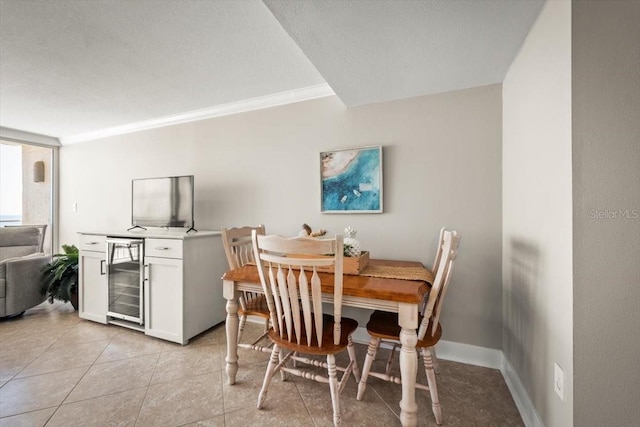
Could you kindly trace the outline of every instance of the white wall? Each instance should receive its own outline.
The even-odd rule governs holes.
[[[217,229],[223,226],[264,223],[270,233],[296,235],[304,223],[339,234],[347,224],[356,227],[363,247],[378,258],[419,260],[430,266],[434,255],[438,231],[443,224],[456,229],[462,234],[460,253],[443,317],[444,339],[497,349],[501,348],[501,86],[495,85],[350,109],[346,110],[335,96],[264,110],[179,125],[62,147],[60,151],[60,243],[77,242],[77,231],[124,229],[130,225],[130,183],[132,178],[187,174],[194,174],[196,186],[196,227],[202,229]],[[384,214],[346,215],[320,213],[319,152],[327,149],[379,144],[384,146]],[[366,322],[367,313],[349,314]],[[72,212],[73,203],[78,203],[78,212]]]
[[[504,326],[503,352],[521,380],[542,422],[548,426],[571,426],[573,421],[572,279],[572,206],[571,123],[571,2],[547,2],[508,72],[503,84],[503,293]],[[553,391],[554,363],[558,363],[565,372],[565,398],[562,402]]]
[[[574,284],[575,426],[638,426],[640,420],[640,1],[619,2],[574,2],[572,10],[573,64],[573,116]]]

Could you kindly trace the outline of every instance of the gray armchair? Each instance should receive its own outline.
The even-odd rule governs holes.
[[[39,252],[43,236],[38,228],[33,227],[1,227],[0,232],[0,318],[19,314],[45,301],[46,296],[41,294],[41,280],[43,267],[51,260],[51,256]]]

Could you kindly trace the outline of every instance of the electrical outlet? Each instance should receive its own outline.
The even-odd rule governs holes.
[[[554,365],[554,389],[556,393],[563,402],[564,400],[564,373],[561,367],[556,363]]]
[[[73,212],[77,212],[78,208],[78,204],[77,203],[73,203]]]

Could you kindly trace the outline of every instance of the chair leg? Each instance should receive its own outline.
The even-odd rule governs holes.
[[[353,368],[352,372],[354,376],[357,385],[360,381],[360,373],[357,362],[355,351],[352,340],[352,336],[348,336],[348,344],[347,349],[350,360],[353,364]]]
[[[287,374],[284,370],[280,370],[281,378],[282,381],[287,381]],[[279,363],[281,363],[284,357],[282,351],[282,349],[280,349],[278,356]],[[295,360],[294,361],[295,363]]]
[[[372,364],[375,359],[380,343],[380,338],[371,338],[368,348],[359,385],[358,386],[357,396],[357,400],[361,400],[364,392],[366,388],[366,384],[367,380]]]
[[[239,306],[244,310],[246,310],[246,300],[244,294],[241,294],[238,300]]]
[[[435,418],[437,425],[442,425],[442,414],[441,407],[439,401],[437,389],[436,378],[433,365],[432,354],[431,352],[432,348],[423,348],[422,351],[423,359],[429,388],[432,404],[432,408]]]
[[[399,344],[395,343],[394,343],[390,353],[389,356],[386,367],[385,372],[386,375],[390,375],[392,364],[396,351],[397,347],[398,349]]]
[[[274,345],[264,378],[263,383],[258,399],[257,408],[261,409],[265,400],[267,395],[267,391],[276,368],[279,363],[280,353],[281,353],[280,348],[276,343]]]
[[[238,331],[238,335],[237,342],[240,343],[242,339],[243,332],[247,321],[247,316],[245,315],[241,316],[240,317]]]
[[[434,368],[435,373],[438,374],[439,374],[439,367],[437,355],[435,346],[433,347],[431,347],[432,352],[432,356]]]
[[[339,389],[337,376],[337,372],[335,359],[335,355],[331,354],[327,356],[327,362],[328,376],[332,402],[333,410],[333,418],[334,426],[339,426],[341,423],[340,402],[339,399]]]

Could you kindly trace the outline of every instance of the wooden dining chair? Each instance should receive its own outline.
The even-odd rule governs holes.
[[[438,239],[436,247],[436,253],[434,261],[431,270],[435,276],[436,272],[437,273],[440,262],[442,258],[442,250],[444,241],[444,237],[447,227],[443,226],[440,230]],[[438,362],[435,345],[432,349],[432,356],[434,368],[435,372],[438,373]],[[428,293],[423,302],[420,312],[424,313],[426,306],[428,302]],[[390,360],[388,364],[390,364],[393,357],[395,351],[390,353]],[[394,345],[394,350],[397,348],[397,345]]]
[[[442,257],[443,247],[445,232],[447,231],[447,227],[445,226],[440,229],[438,241],[436,247],[436,253],[434,261],[432,265],[431,271],[435,274],[437,271]]]
[[[445,233],[448,227],[444,226],[440,230],[436,246],[436,254],[431,269],[434,275],[436,274],[441,260]],[[389,353],[387,364],[387,370],[391,367],[397,350],[401,347],[400,342],[396,343],[393,343],[392,349]],[[436,353],[436,348],[435,346],[431,349],[434,369],[438,374],[438,361]],[[428,302],[429,293],[426,293],[420,307],[420,313],[424,313]],[[383,316],[384,312],[377,310],[372,314],[375,316]]]
[[[433,364],[433,348],[441,338],[442,328],[439,321],[445,296],[450,280],[460,238],[457,232],[444,230],[442,241],[442,251],[433,285],[429,293],[428,300],[421,315],[418,332],[418,341],[415,349],[420,349],[427,378],[427,384],[416,384],[416,388],[428,390],[430,394],[434,416],[438,425],[442,425],[442,413],[437,390],[436,377]],[[402,384],[402,379],[391,375],[391,364],[387,363],[385,372],[378,372],[370,371],[382,341],[388,341],[394,344],[392,352],[399,348],[401,330],[398,324],[398,315],[394,313],[380,312],[376,311],[372,314],[366,327],[371,339],[369,344],[357,393],[357,399],[361,400],[366,387],[367,379],[370,375],[386,381]]]
[[[269,353],[272,352],[270,348],[259,345],[266,337],[269,326],[269,320],[270,316],[266,301],[264,294],[252,292],[243,292],[239,299],[239,303],[238,314],[239,318],[238,341],[238,347]],[[265,228],[262,224],[255,227],[246,226],[222,229],[222,240],[229,267],[229,269],[235,269],[255,260],[254,259],[251,236],[253,229],[259,235],[265,235]],[[264,324],[264,333],[250,343],[242,343],[241,341],[246,323],[249,316],[253,316],[261,319]]]
[[[355,320],[342,317],[343,265],[343,239],[341,235],[331,239],[320,239],[305,237],[286,238],[278,236],[260,236],[254,230],[252,241],[260,278],[271,316],[271,327],[268,334],[274,345],[258,399],[258,409],[263,407],[272,377],[279,371],[329,384],[333,409],[333,421],[336,426],[341,424],[341,416],[339,396],[352,373],[358,382],[359,376],[352,336],[358,325]],[[323,287],[325,294],[332,293],[333,315],[322,313],[322,299]],[[336,365],[335,354],[344,351],[348,352],[349,362],[345,368]],[[327,376],[299,368],[303,364],[327,369]],[[318,267],[333,267],[334,274],[318,273]],[[326,362],[318,359],[313,356],[326,356]],[[289,366],[290,361],[298,362],[296,366]],[[338,381],[337,370],[343,373]]]

